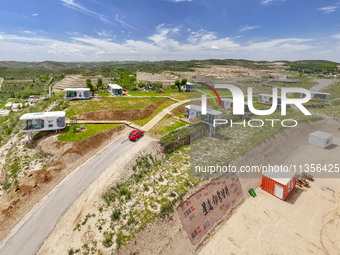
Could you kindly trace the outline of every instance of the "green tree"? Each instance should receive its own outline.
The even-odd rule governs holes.
[[[103,88],[103,83],[102,78],[98,78],[96,86],[98,90],[101,88]]]
[[[89,88],[92,93],[94,93],[96,90],[96,88],[92,83],[90,78],[86,79],[86,87]]]
[[[180,83],[182,86],[186,84],[187,83],[187,79],[183,78]]]
[[[179,92],[181,91],[181,85],[180,80],[177,79],[177,81],[176,79],[174,83],[177,88],[178,88]]]

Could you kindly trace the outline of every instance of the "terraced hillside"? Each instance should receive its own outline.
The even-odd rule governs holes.
[[[94,86],[97,82],[97,79],[100,78],[104,79],[103,80],[104,85],[105,84],[109,83],[107,82],[109,81],[101,76],[92,76],[72,75],[66,75],[64,79],[60,81],[53,86],[53,92],[59,93],[64,91],[63,90],[66,88],[79,88],[86,87],[86,79],[90,78],[93,85],[94,83]]]

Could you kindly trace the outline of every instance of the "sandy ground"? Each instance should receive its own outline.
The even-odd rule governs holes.
[[[46,254],[66,254],[70,247],[81,247],[85,238],[89,238],[86,236],[79,235],[78,231],[73,231],[75,225],[89,212],[94,212],[98,210],[104,202],[100,195],[109,187],[120,181],[122,181],[128,177],[133,172],[127,171],[134,160],[130,159],[136,159],[143,151],[143,154],[148,152],[153,153],[159,151],[157,143],[154,139],[148,136],[144,136],[143,139],[139,140],[130,152],[123,157],[121,157],[112,165],[93,183],[85,191],[70,208],[66,214],[62,218],[40,249],[37,254],[45,255]],[[96,239],[94,236],[90,238]]]
[[[296,187],[285,202],[258,188],[256,190],[257,198],[248,197],[245,201],[229,219],[218,226],[211,237],[197,253],[201,255],[212,254],[340,254],[340,178],[316,178],[315,182],[310,182],[310,188],[304,188]],[[329,149],[322,149],[309,144],[306,141],[288,157],[284,159],[283,164],[328,163],[340,163],[340,132],[336,130],[337,124],[332,122],[330,126],[319,127],[324,131],[332,131],[335,136],[334,146]],[[241,179],[241,183],[247,182],[247,179]]]
[[[297,187],[291,195],[284,202],[259,188],[261,178],[243,179],[241,181],[246,196],[245,200],[233,211],[228,214],[205,238],[202,243],[195,247],[191,244],[187,235],[183,228],[176,212],[172,221],[157,220],[144,229],[129,243],[121,249],[119,254],[136,254],[140,255],[157,254],[173,255],[178,254],[302,254],[340,254],[340,179],[316,179],[315,182],[310,182],[311,188],[303,188]],[[330,119],[326,121],[321,121],[302,126],[296,130],[288,130],[265,142],[234,161],[234,163],[243,162],[247,164],[256,164],[264,160],[268,162],[277,162],[284,164],[291,163],[334,162],[335,159],[340,163],[339,157],[340,153],[340,146],[334,147],[330,150],[326,150],[315,147],[307,143],[307,135],[316,130],[321,130],[332,133],[336,136],[335,143],[340,144],[340,122]],[[257,197],[252,199],[247,192],[250,187],[256,187]],[[192,194],[194,190],[185,195],[184,200]],[[195,190],[200,189],[199,185]]]

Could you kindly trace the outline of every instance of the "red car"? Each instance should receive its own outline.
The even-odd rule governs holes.
[[[132,141],[136,141],[141,137],[144,135],[144,131],[143,131],[139,129],[136,129],[132,131],[129,135],[129,139]]]

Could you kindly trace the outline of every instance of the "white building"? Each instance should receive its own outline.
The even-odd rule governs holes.
[[[63,111],[55,111],[53,112],[45,112],[31,113],[27,113],[21,116],[19,120],[24,121],[25,121],[25,123],[21,128],[21,132],[38,131],[48,131],[59,130],[64,129],[66,125],[65,118],[65,112]]]
[[[258,101],[262,103],[272,103],[273,97],[272,95],[266,94],[259,94],[258,97]],[[281,98],[279,95],[277,98],[277,104],[280,105],[281,105]]]
[[[186,105],[185,108],[185,117],[192,119],[199,118],[201,118],[201,106],[195,105]]]
[[[316,131],[316,132],[311,133],[308,138],[308,143],[321,148],[325,148],[333,144],[333,135],[325,132],[320,131]]]
[[[193,83],[187,82],[186,84],[182,86],[182,89],[187,92],[190,92],[195,91],[196,87],[197,86]]]
[[[221,98],[223,108],[226,110],[231,111],[233,111],[233,99],[227,98],[223,98],[222,100]],[[249,112],[248,103],[246,102],[244,102],[244,112]]]
[[[90,98],[90,89],[88,88],[66,88],[65,90],[64,88],[65,94],[65,98],[68,99],[86,99]]]
[[[108,84],[108,90],[112,95],[117,96],[122,96],[123,92],[123,91],[122,87],[116,84]]]
[[[316,92],[311,92],[311,100],[316,101],[325,100],[326,100],[326,101],[331,99],[329,97],[330,93]],[[301,98],[305,98],[303,97],[307,96],[303,93],[301,93]]]

